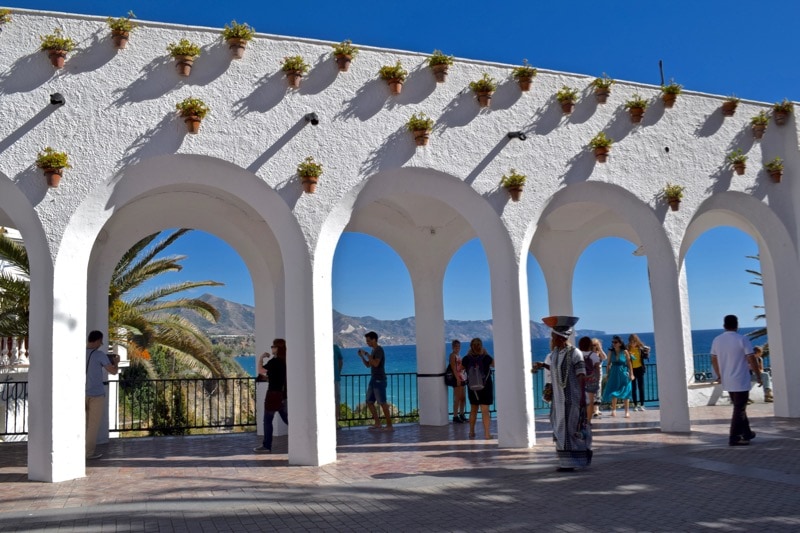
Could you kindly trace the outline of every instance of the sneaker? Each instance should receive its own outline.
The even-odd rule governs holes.
[[[729,446],[746,446],[750,444],[749,440],[742,439],[740,436],[737,440],[730,440],[729,442]]]
[[[640,411],[645,411],[646,409],[644,405],[640,405],[639,408]]]
[[[94,453],[90,455],[85,456],[87,460],[96,460],[101,458],[102,457],[102,453]]]
[[[262,445],[263,446],[259,446],[253,449],[254,452],[259,453],[271,453],[271,449],[266,447]]]

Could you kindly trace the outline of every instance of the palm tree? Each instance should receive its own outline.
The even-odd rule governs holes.
[[[766,326],[748,333],[746,336],[752,340],[767,336],[768,332]],[[746,272],[755,276],[756,280],[749,283],[761,287],[763,286],[763,280],[761,272],[756,270],[746,269]],[[754,317],[757,320],[766,320],[766,314],[762,312]],[[763,347],[764,355],[765,356],[769,355],[769,346],[768,343]],[[746,256],[746,257],[760,262],[760,255],[754,256]],[[763,310],[765,306],[761,305],[754,305],[754,308]]]
[[[27,338],[29,331],[29,308],[30,294],[29,277],[30,273],[27,252],[23,245],[8,237],[5,232],[0,232],[0,259],[6,263],[6,268],[0,269],[0,337],[14,337],[21,339]]]

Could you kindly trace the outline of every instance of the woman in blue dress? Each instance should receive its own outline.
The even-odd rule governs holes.
[[[611,402],[611,416],[616,417],[616,408],[618,399],[624,401],[625,418],[630,418],[629,407],[632,389],[631,383],[634,377],[630,355],[623,344],[622,339],[618,336],[612,337],[612,348],[608,354],[608,379],[603,389],[603,393],[602,398],[604,403]]]

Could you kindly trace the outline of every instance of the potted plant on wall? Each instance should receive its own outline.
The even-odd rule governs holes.
[[[669,205],[672,211],[678,211],[680,203],[683,197],[684,187],[680,185],[676,185],[668,183],[665,187],[662,192],[663,196]]]
[[[533,67],[529,64],[527,59],[523,59],[523,65],[516,67],[512,71],[512,76],[517,82],[522,92],[528,92],[532,84],[532,80],[538,73],[537,69]]]
[[[41,43],[40,48],[43,52],[47,53],[52,65],[57,69],[63,68],[67,54],[74,49],[75,45],[71,38],[63,36],[60,29],[56,28],[53,33],[44,36],[40,36]]]
[[[111,37],[115,48],[120,49],[126,48],[130,34],[138,25],[132,20],[136,17],[133,11],[129,11],[127,17],[114,18],[110,17],[107,18],[107,24],[111,31]]]
[[[607,161],[608,154],[614,141],[605,134],[605,132],[600,132],[590,140],[589,145],[591,149],[593,149],[597,162],[604,163]]]
[[[187,126],[188,133],[197,134],[199,130],[202,119],[207,115],[210,109],[200,98],[189,97],[175,105]]]
[[[496,80],[489,76],[488,73],[484,73],[480,79],[476,81],[470,82],[469,87],[475,94],[481,108],[490,107],[492,96],[497,88],[497,84]]]
[[[781,102],[773,103],[773,117],[777,125],[784,125],[788,117],[793,111],[794,106],[792,102],[785,99]]]
[[[304,60],[303,57],[299,55],[283,57],[282,70],[285,72],[290,88],[296,89],[300,87],[300,83],[304,74],[311,68]]]
[[[252,40],[255,35],[255,29],[246,23],[240,24],[235,21],[237,20],[232,20],[230,25],[226,24],[222,32],[222,37],[227,43],[232,54],[233,59],[239,59],[243,58],[247,43]]]
[[[428,143],[430,134],[434,125],[434,120],[430,118],[423,112],[412,114],[406,125],[407,128],[413,135],[417,146],[426,146]]]
[[[519,173],[515,169],[511,169],[509,174],[502,176],[500,184],[507,189],[511,197],[512,201],[516,202],[520,199],[527,177]]]
[[[743,153],[741,149],[737,149],[730,153],[727,157],[728,162],[731,164],[738,175],[744,175],[746,168],[746,163],[748,156]]]
[[[5,9],[0,9],[0,26],[11,22],[12,19],[11,14],[11,9],[7,9],[3,8]]]
[[[591,83],[596,99],[597,103],[603,104],[607,103],[607,99],[611,92],[611,86],[616,82],[605,73],[603,73],[602,77],[595,78]]]
[[[577,101],[578,90],[564,85],[556,94],[556,98],[560,104],[564,114],[570,114],[574,109],[576,99]]]
[[[437,83],[442,83],[446,81],[449,69],[454,63],[454,57],[445,54],[439,50],[435,50],[427,60],[428,65],[433,72]]]
[[[676,83],[672,79],[670,83],[661,87],[662,95],[662,99],[664,103],[664,108],[672,108],[676,101],[677,97],[682,91],[682,85]]]
[[[775,183],[779,183],[781,180],[784,168],[783,160],[777,156],[771,160],[764,165],[765,168]]]
[[[64,152],[59,152],[48,146],[38,153],[36,160],[36,166],[43,170],[49,187],[57,187],[63,174],[63,169],[72,168],[68,161],[68,155]]]
[[[629,111],[632,123],[636,123],[637,124],[641,122],[648,104],[647,100],[643,98],[638,94],[634,94],[630,99],[626,101],[624,105]]]
[[[333,55],[337,63],[338,69],[341,72],[348,72],[352,60],[356,57],[359,52],[359,49],[352,45],[352,40],[345,40],[340,43],[333,46]]]
[[[398,60],[395,65],[384,65],[379,70],[379,74],[380,78],[386,81],[390,89],[391,94],[396,95],[401,93],[403,84],[409,73],[402,67],[402,63]]]
[[[316,162],[312,156],[308,156],[297,166],[297,173],[301,180],[305,192],[311,194],[315,192],[319,177],[320,177],[323,171],[321,164]]]
[[[721,107],[722,115],[726,117],[734,116],[736,110],[740,101],[741,100],[734,95],[732,95],[725,98]]]
[[[187,39],[183,38],[177,43],[171,43],[167,46],[167,50],[176,61],[176,69],[179,75],[185,77],[190,75],[195,58],[199,56],[201,52],[200,47]]]
[[[759,114],[751,118],[751,126],[754,138],[757,139],[761,139],[763,136],[767,127],[769,120],[769,118],[765,111],[761,110]]]

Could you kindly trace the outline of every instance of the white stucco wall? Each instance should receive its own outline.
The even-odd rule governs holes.
[[[672,110],[663,108],[657,87],[619,81],[606,105],[597,105],[588,87],[590,76],[540,70],[530,93],[521,93],[509,75],[511,66],[459,59],[445,84],[436,84],[423,55],[364,47],[348,73],[338,73],[327,42],[262,35],[249,44],[243,60],[233,61],[217,30],[142,22],[125,50],[114,50],[103,18],[19,11],[0,35],[0,217],[21,230],[32,261],[32,316],[37,320],[31,344],[31,391],[41,400],[30,408],[29,477],[54,481],[82,476],[82,391],[63,383],[81,383],[84,335],[102,319],[102,281],[123,250],[149,231],[181,225],[203,228],[223,237],[242,255],[255,281],[259,352],[276,336],[286,336],[289,345],[290,463],[321,464],[335,460],[331,364],[331,264],[339,236],[350,229],[372,233],[393,246],[409,266],[418,300],[418,337],[420,373],[441,371],[443,326],[440,314],[442,270],[463,241],[478,236],[489,257],[497,364],[499,445],[530,446],[534,440],[525,265],[529,249],[539,261],[548,284],[552,313],[571,311],[572,269],[583,250],[596,239],[615,234],[644,247],[650,272],[659,370],[663,430],[689,431],[687,384],[691,381],[688,302],[682,258],[698,233],[719,224],[741,226],[759,242],[772,349],[788,346],[785,335],[797,328],[798,220],[798,131],[794,116],[782,128],[771,122],[763,141],[753,141],[748,120],[767,104],[743,101],[734,117],[721,117],[722,97],[685,92]],[[789,354],[772,360],[784,377],[776,376],[776,414],[800,417],[800,393],[787,385],[800,376],[800,363]],[[47,145],[69,153],[72,166],[57,189],[49,189],[34,162],[37,152]],[[57,27],[79,44],[59,72],[38,49],[39,38]],[[204,48],[189,78],[179,78],[164,48],[185,36]],[[197,135],[188,135],[173,106],[188,95],[204,99],[212,109]],[[422,423],[446,424],[442,385],[420,384]],[[316,195],[303,194],[294,167],[310,154],[325,166]],[[284,56],[302,54],[313,67],[297,91],[289,90],[279,65]],[[427,148],[416,148],[404,122],[421,110],[438,121]],[[410,73],[401,95],[392,97],[376,71],[399,58]],[[480,109],[467,84],[486,72],[501,82],[489,109]],[[510,167],[530,176],[521,201],[514,204],[497,184]],[[586,143],[601,130],[616,140],[607,164],[596,163]],[[668,181],[687,186],[680,212],[670,212],[657,195]],[[632,125],[622,103],[637,92],[651,101],[641,126]],[[553,95],[564,84],[581,89],[581,98],[571,116],[564,116]],[[760,166],[777,154],[787,161],[783,184],[772,184]],[[724,156],[739,147],[750,156],[745,176],[732,175]],[[66,96],[63,108],[48,104],[53,91]],[[526,142],[505,138],[508,131],[526,131]],[[317,112],[321,124],[312,127],[302,117]]]

